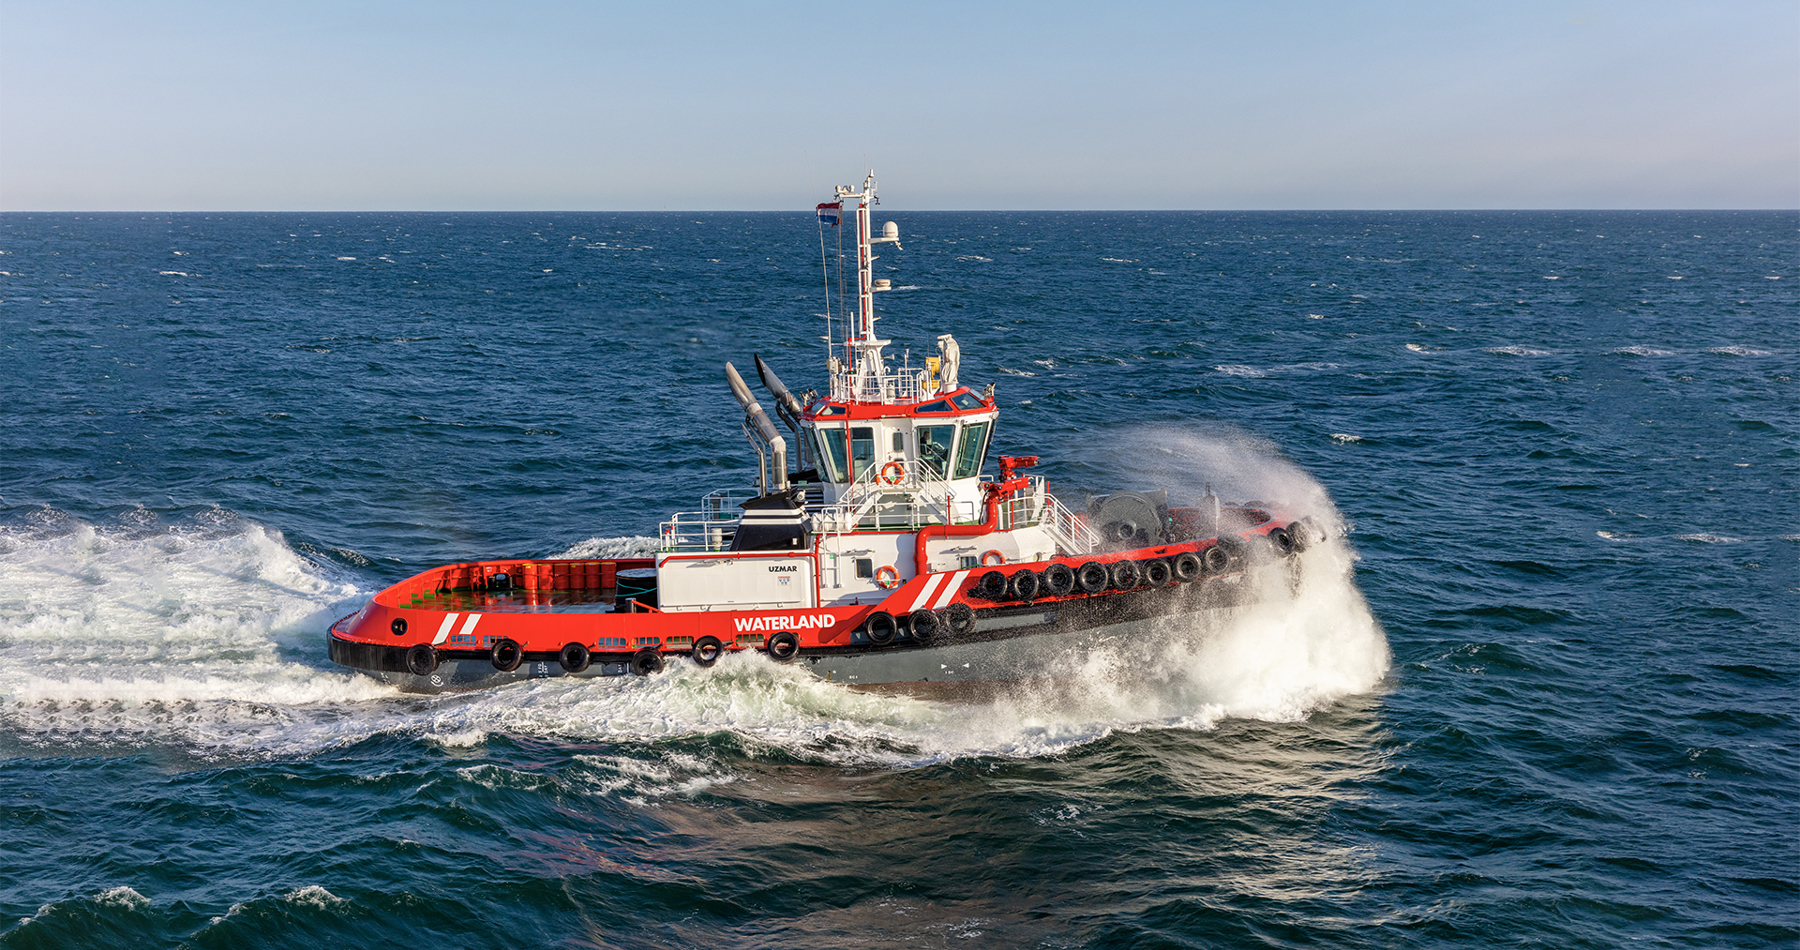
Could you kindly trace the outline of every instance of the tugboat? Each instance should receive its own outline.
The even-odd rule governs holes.
[[[1296,555],[1324,537],[1316,525],[1257,504],[1225,505],[1209,490],[1196,506],[1173,507],[1162,491],[1120,491],[1087,500],[1084,510],[1072,510],[1047,491],[1033,456],[998,456],[998,477],[983,474],[999,411],[991,383],[980,393],[961,383],[959,344],[945,333],[923,367],[891,363],[876,332],[875,296],[891,285],[872,276],[873,247],[900,242],[894,222],[872,237],[870,216],[877,189],[872,171],[859,188],[844,185],[816,209],[822,229],[854,214],[857,302],[839,340],[831,334],[827,288],[828,390],[794,395],[759,355],[756,370],[788,435],[782,434],[732,363],[723,368],[759,466],[753,489],[715,491],[661,524],[657,551],[648,557],[492,560],[436,567],[385,589],[329,630],[330,659],[404,689],[423,692],[480,687],[536,677],[653,675],[675,661],[709,668],[729,653],[753,653],[848,685],[967,683],[1043,676],[1057,658],[1090,648],[1102,636],[1131,636],[1133,621],[1233,606],[1254,598],[1261,573],[1297,571]]]

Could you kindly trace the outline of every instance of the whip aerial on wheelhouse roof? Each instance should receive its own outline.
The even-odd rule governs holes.
[[[758,466],[750,488],[715,490],[662,524],[653,556],[571,559],[511,558],[436,567],[385,589],[329,630],[331,660],[410,690],[468,688],[542,676],[656,674],[672,661],[711,667],[725,654],[753,652],[849,684],[977,682],[1031,677],[1099,631],[1132,631],[1134,621],[1232,606],[1252,597],[1258,572],[1293,571],[1295,557],[1323,535],[1314,523],[1262,507],[1225,505],[1209,491],[1197,506],[1172,506],[1162,491],[1118,491],[1069,509],[1032,473],[1037,456],[998,456],[998,476],[984,472],[999,413],[991,384],[979,392],[961,383],[961,349],[950,334],[937,335],[937,352],[920,367],[890,361],[876,330],[875,296],[891,284],[872,276],[875,246],[901,243],[893,222],[873,237],[869,220],[877,186],[872,171],[859,188],[844,185],[816,209],[820,227],[840,228],[848,205],[855,231],[857,308],[828,341],[825,392],[793,393],[759,355],[753,361],[782,426],[778,427],[731,362],[723,368]]]

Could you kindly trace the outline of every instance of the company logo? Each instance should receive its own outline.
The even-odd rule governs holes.
[[[772,565],[768,566],[769,572],[776,573],[796,573],[798,570],[798,565],[791,565]]]
[[[824,629],[834,625],[836,619],[830,615],[795,615],[751,618],[734,618],[734,624],[737,632],[765,632],[785,630]]]

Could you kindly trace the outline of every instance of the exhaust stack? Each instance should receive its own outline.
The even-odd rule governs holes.
[[[799,422],[803,409],[801,403],[785,386],[772,369],[758,354],[754,359],[760,379],[766,388],[776,400],[778,413],[791,431],[798,435],[800,429]]]
[[[785,490],[788,486],[786,442],[758,403],[734,366],[728,361],[725,366],[727,378],[734,396],[747,413],[744,422],[746,434],[759,455],[759,486],[764,494]]]

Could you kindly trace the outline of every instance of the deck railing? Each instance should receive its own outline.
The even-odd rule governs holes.
[[[947,481],[928,473],[908,472],[898,484],[884,484],[874,469],[831,505],[807,505],[813,531],[825,534],[849,533],[860,530],[914,530],[931,525],[980,522],[984,508],[978,503],[966,506],[970,516],[959,521],[956,515],[957,502]],[[741,516],[740,503],[756,496],[754,491],[722,488],[703,497],[700,510],[677,513],[660,525],[660,552],[709,553],[728,550]],[[1097,549],[1101,540],[1081,515],[1068,509],[1047,491],[1042,476],[1029,476],[1027,487],[1000,503],[1000,531],[1041,525],[1048,532],[1063,554],[1083,555]]]
[[[849,370],[831,374],[831,401],[890,404],[918,403],[938,393],[938,384],[926,371],[903,366],[899,371],[891,373],[859,375]]]
[[[730,544],[741,515],[740,503],[758,496],[755,491],[742,489],[718,489],[702,497],[700,511],[677,512],[668,520],[661,523],[659,534],[659,551],[664,552],[714,552],[726,550]]]

